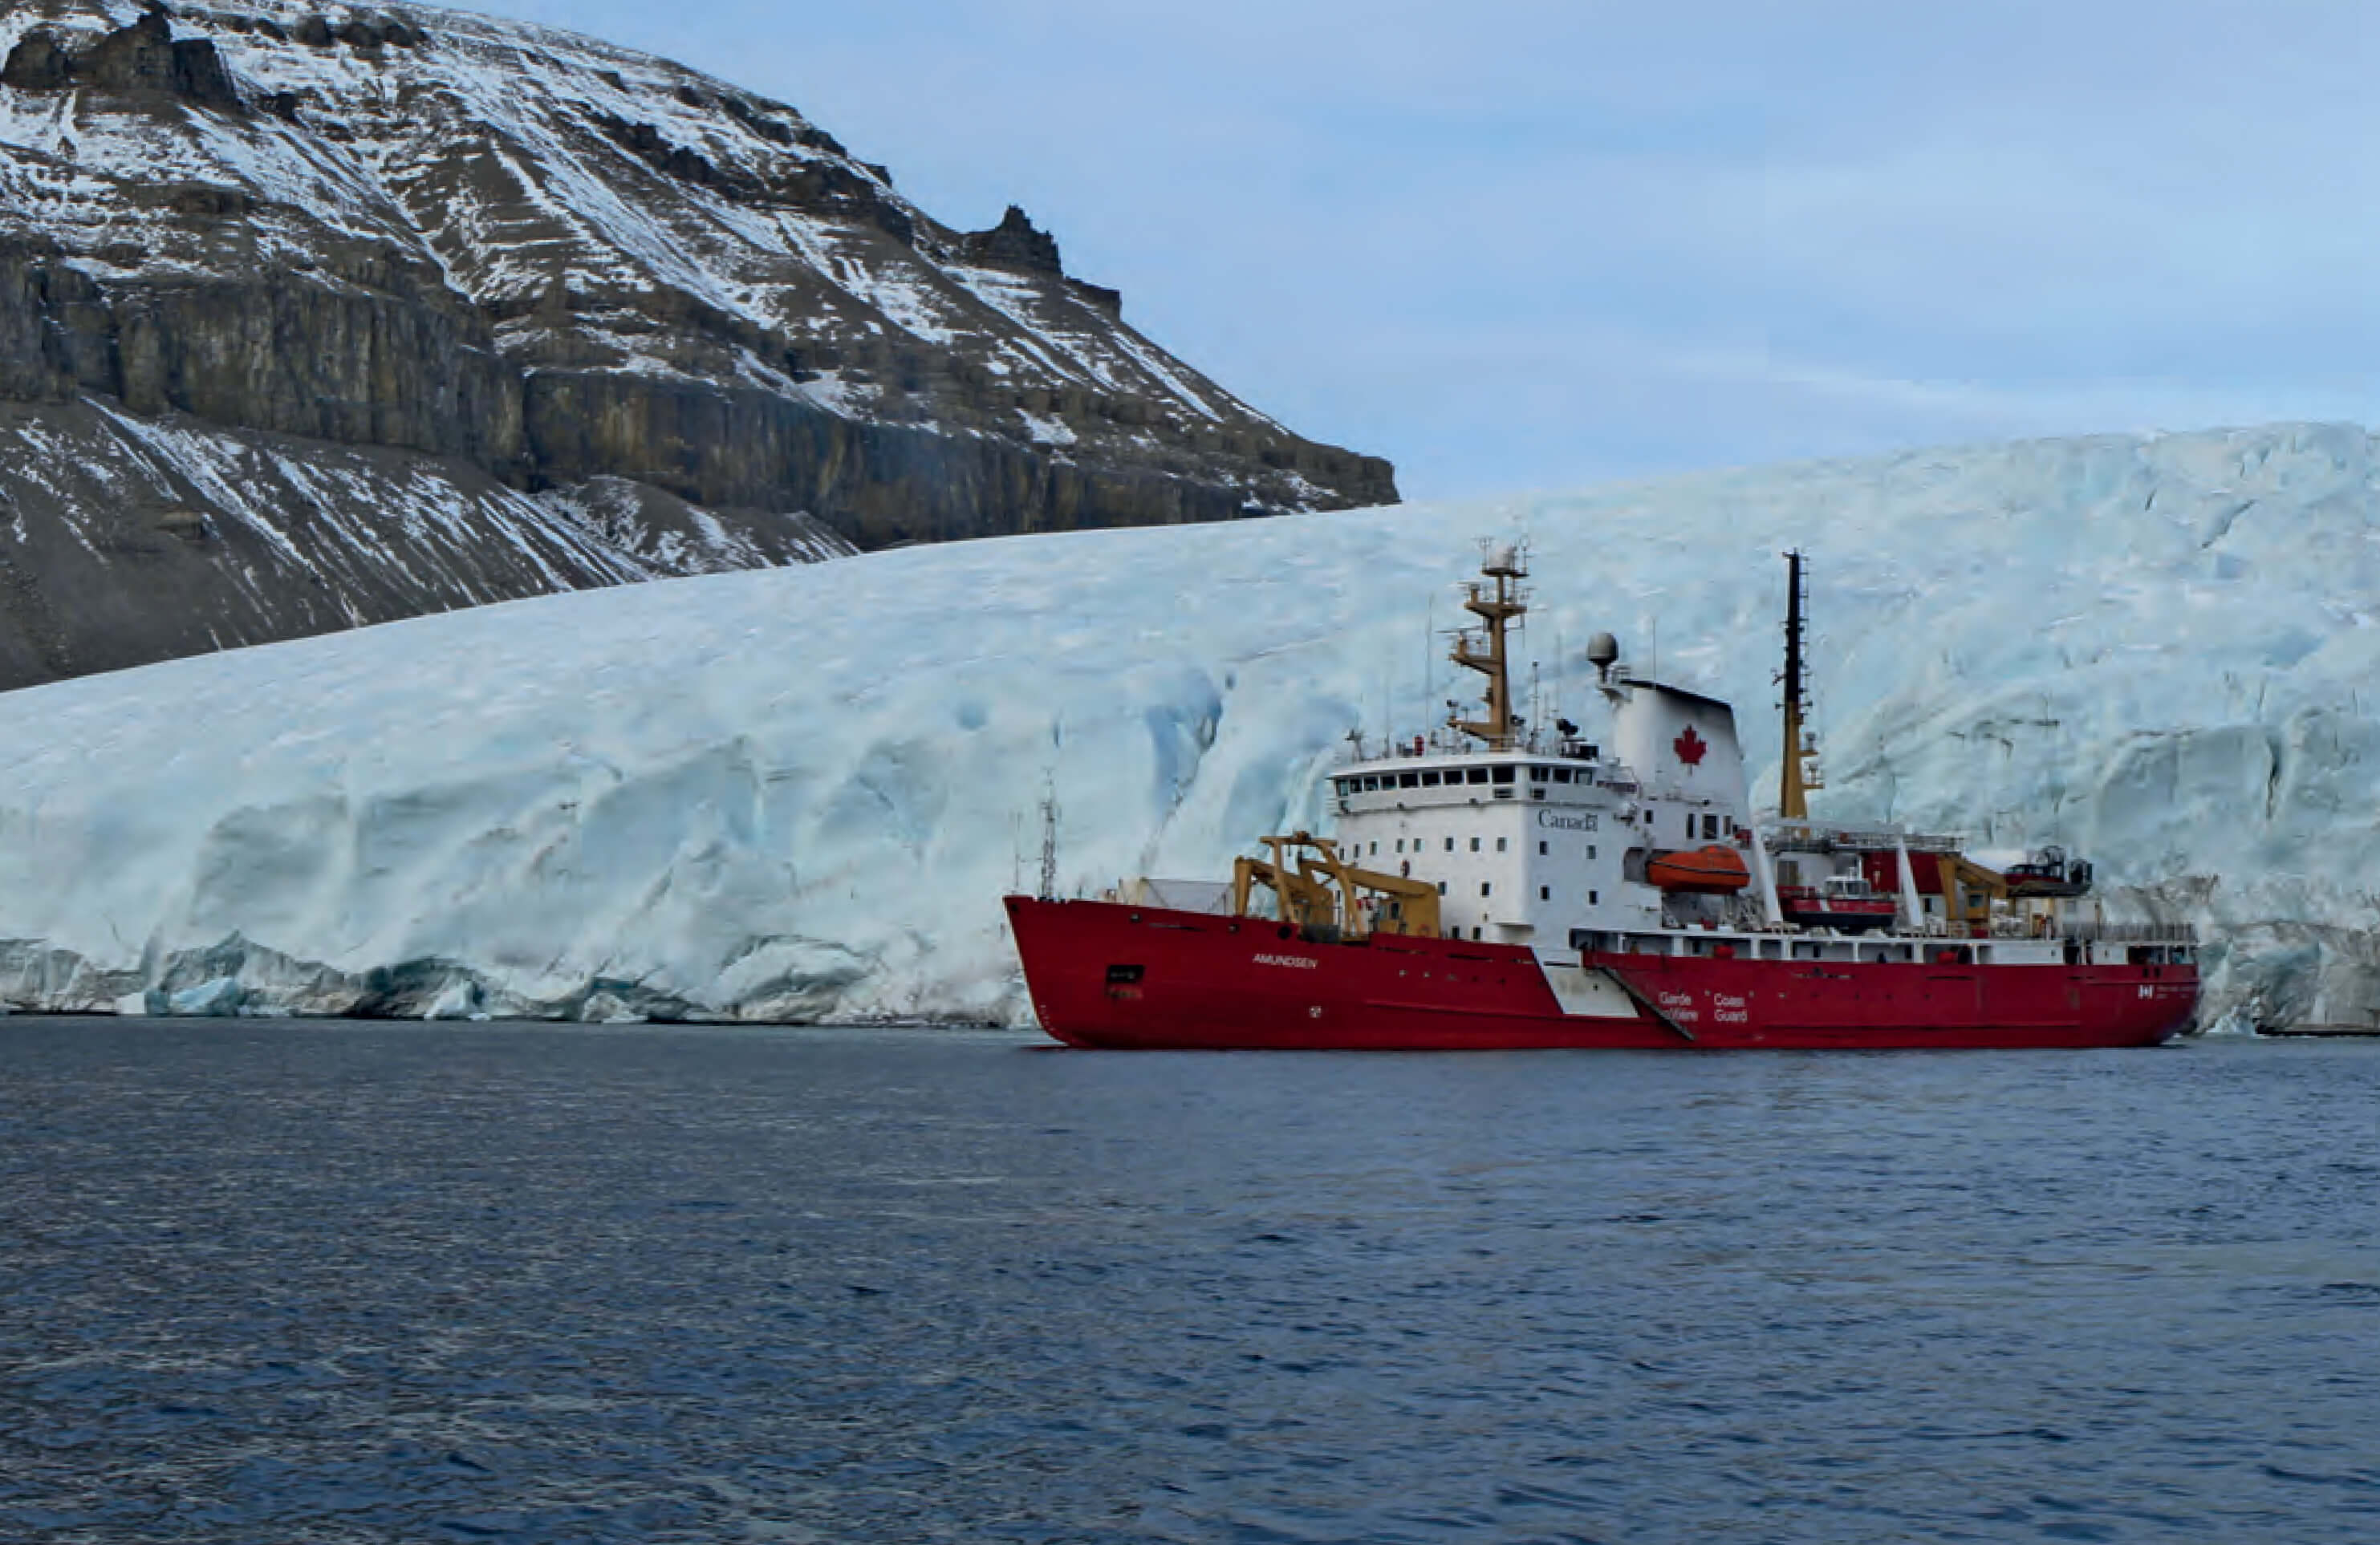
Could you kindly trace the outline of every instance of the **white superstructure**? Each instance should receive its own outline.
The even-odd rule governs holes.
[[[1799,820],[1755,824],[1732,708],[1724,701],[1635,673],[1607,634],[1589,646],[1609,714],[1607,751],[1563,720],[1551,734],[1526,724],[1511,707],[1505,628],[1527,610],[1525,560],[1516,549],[1493,549],[1463,602],[1480,621],[1457,634],[1450,658],[1487,678],[1482,717],[1467,719],[1456,706],[1441,731],[1373,743],[1354,736],[1355,756],[1330,773],[1338,853],[1361,871],[1436,885],[1439,930],[1446,936],[1529,946],[1551,965],[1593,949],[1789,959],[1917,960],[1948,945],[1961,960],[2049,964],[2139,959],[2140,948],[2186,947],[2187,939],[2078,924],[2069,906],[2089,886],[2087,864],[2048,875],[2000,875],[1963,859],[1956,838]]]

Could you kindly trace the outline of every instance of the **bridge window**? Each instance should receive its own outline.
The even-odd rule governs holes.
[[[1531,780],[1535,782],[1542,783],[1548,780],[1549,769],[1544,766],[1533,765],[1528,769]]]
[[[1498,784],[1511,784],[1515,781],[1516,770],[1512,765],[1500,765],[1494,767],[1492,772],[1493,781]]]
[[[1572,782],[1572,773],[1570,768],[1558,766],[1552,769],[1552,779],[1555,783],[1565,784]]]
[[[1465,780],[1468,784],[1486,784],[1488,780],[1488,772],[1485,766],[1474,766],[1466,770]]]
[[[1418,775],[1411,771],[1398,775],[1398,783],[1401,788],[1415,788],[1418,786]]]
[[[1419,774],[1421,787],[1439,787],[1440,782],[1440,776],[1439,772],[1433,771],[1427,771]]]

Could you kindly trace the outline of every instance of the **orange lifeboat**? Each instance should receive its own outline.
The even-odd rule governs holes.
[[[1661,890],[1724,894],[1742,890],[1750,884],[1750,875],[1744,862],[1734,849],[1718,845],[1708,845],[1691,851],[1658,852],[1649,860],[1645,870],[1647,881]]]

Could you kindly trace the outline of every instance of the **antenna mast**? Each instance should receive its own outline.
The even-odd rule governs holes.
[[[1052,782],[1045,784],[1045,792],[1040,807],[1042,832],[1038,896],[1042,899],[1054,899],[1056,893],[1058,853],[1059,807]]]
[[[1426,599],[1426,629],[1424,660],[1422,670],[1422,705],[1423,716],[1420,723],[1426,726],[1434,687],[1433,671],[1437,646],[1434,619],[1435,595],[1431,594]]]
[[[1816,762],[1817,750],[1806,724],[1811,713],[1806,676],[1806,612],[1807,581],[1803,552],[1797,549],[1788,551],[1789,592],[1784,632],[1785,653],[1782,683],[1783,734],[1779,801],[1779,816],[1789,821],[1808,819],[1806,793],[1824,787]]]

